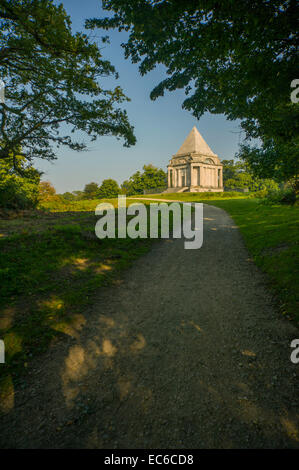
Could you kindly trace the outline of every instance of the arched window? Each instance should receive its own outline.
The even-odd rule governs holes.
[[[214,161],[210,158],[206,158],[208,159],[205,159],[204,163],[210,164],[214,164]]]

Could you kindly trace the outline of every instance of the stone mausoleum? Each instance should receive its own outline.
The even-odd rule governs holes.
[[[205,192],[203,191],[219,192],[223,192],[223,167],[217,155],[212,151],[195,126],[193,128],[176,154],[172,158],[168,166],[168,188],[166,192]]]

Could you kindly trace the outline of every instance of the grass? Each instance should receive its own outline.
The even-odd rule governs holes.
[[[211,192],[193,193],[188,192],[180,193],[152,194],[133,196],[135,198],[141,199],[146,198],[159,199],[178,200],[189,202],[194,202],[198,201],[219,199],[223,200],[228,199],[242,199],[252,197],[252,195],[248,193],[241,193],[234,191],[230,192],[223,192],[215,193]]]
[[[279,302],[282,313],[291,318],[298,324],[299,320],[298,295],[299,275],[298,271],[299,237],[299,205],[292,206],[279,204],[275,205],[263,205],[259,199],[255,199],[249,194],[222,192],[224,193],[181,193],[153,195],[147,195],[143,197],[159,198],[192,202],[204,202],[226,210],[232,217],[239,228],[249,252],[257,266],[268,275],[269,283]]]
[[[298,291],[299,279],[298,263],[299,245],[299,206],[279,205],[270,206],[262,204],[256,199],[237,199],[235,200],[212,200],[207,202],[225,210],[230,214],[239,228],[249,252],[257,266],[268,275],[269,283],[279,300],[280,307],[283,314],[293,319],[298,325],[299,319]]]
[[[0,221],[0,249],[1,253],[0,270],[0,337],[5,342],[5,364],[0,367],[0,402],[7,384],[22,382],[28,364],[35,355],[47,350],[51,342],[69,335],[75,335],[87,320],[88,309],[95,301],[95,295],[100,287],[119,282],[119,273],[131,265],[132,261],[149,250],[154,241],[150,239],[106,239],[100,240],[93,234],[97,218],[93,212],[65,213],[46,214],[38,213],[21,218]]]
[[[82,211],[93,211],[99,203],[107,201],[103,199],[99,200],[94,199],[86,200],[65,201],[58,199],[56,200],[52,200],[45,202],[41,203],[41,208],[44,210],[64,212],[68,212],[73,211],[73,212]]]
[[[111,239],[99,240],[93,235],[96,219],[94,212],[83,211],[79,205],[72,212],[38,212],[7,220],[0,220],[0,248],[1,252],[0,271],[0,338],[5,340],[6,364],[1,366],[0,395],[9,389],[11,383],[22,383],[24,372],[33,356],[47,350],[52,341],[77,334],[88,319],[88,309],[93,304],[101,286],[117,284],[120,272],[129,266],[139,256],[148,251],[153,243],[152,239]],[[267,206],[260,204],[258,200],[240,194],[231,198],[226,194],[184,194],[155,195],[155,198],[165,198],[170,200],[202,201],[222,208],[230,214],[239,227],[249,251],[256,264],[267,274],[271,286],[279,299],[282,313],[298,321],[298,206]],[[93,211],[99,201],[83,201]],[[118,200],[108,200],[115,206]]]

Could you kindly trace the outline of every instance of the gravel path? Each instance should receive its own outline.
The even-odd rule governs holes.
[[[264,282],[265,278],[254,265],[231,218],[220,208],[204,205],[204,244],[200,250],[183,250],[183,240],[167,240],[155,244],[151,252],[138,260],[116,287],[101,289],[96,303],[70,337],[53,345],[49,352],[32,363],[26,388],[16,391],[0,424],[0,447],[157,448],[299,448],[299,401],[296,374],[299,366],[290,362],[290,340],[299,337],[298,330],[279,315]]]

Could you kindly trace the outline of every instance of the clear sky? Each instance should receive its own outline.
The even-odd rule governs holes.
[[[162,65],[142,78],[138,71],[138,66],[125,59],[120,43],[125,42],[126,34],[112,30],[108,32],[111,43],[104,46],[103,53],[104,58],[109,59],[119,73],[119,80],[105,78],[105,87],[111,88],[119,84],[131,101],[125,105],[131,123],[135,128],[135,134],[137,138],[137,144],[129,148],[123,147],[122,141],[112,137],[100,137],[94,142],[89,142],[88,137],[84,136],[84,140],[88,145],[88,152],[76,152],[64,147],[60,148],[57,155],[58,159],[51,163],[38,160],[34,163],[36,167],[45,172],[42,179],[51,181],[58,193],[83,189],[86,183],[94,181],[100,184],[104,178],[112,178],[121,183],[136,171],[141,170],[144,164],[151,163],[165,170],[171,155],[176,153],[182,143],[195,124],[213,151],[222,159],[232,159],[237,150],[241,137],[239,123],[228,121],[221,115],[212,115],[207,113],[198,121],[191,114],[180,107],[186,95],[181,90],[169,93],[155,101],[151,101],[149,97],[150,92],[165,76],[165,70]],[[84,23],[87,18],[107,16],[101,7],[101,0],[59,0],[55,3],[63,3],[64,7],[71,18],[74,31],[84,31]],[[99,38],[108,33],[100,30],[86,32]]]

